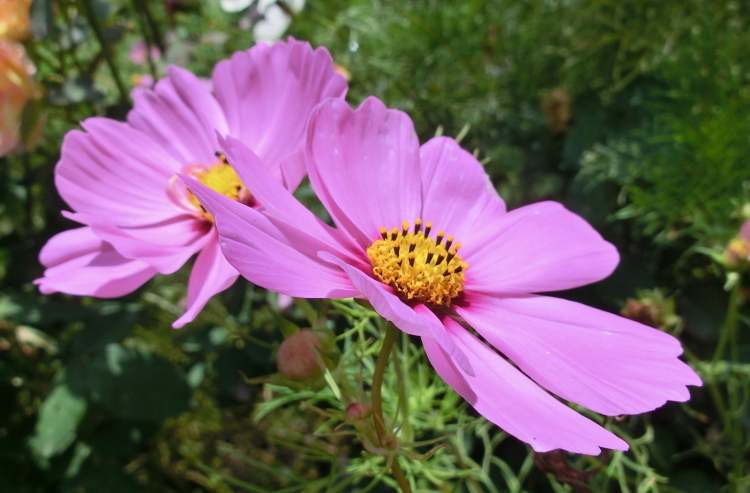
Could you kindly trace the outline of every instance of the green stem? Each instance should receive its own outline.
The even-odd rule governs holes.
[[[397,330],[390,322],[387,326],[385,337],[379,354],[376,361],[372,384],[372,402],[373,420],[378,440],[382,446],[386,437],[385,424],[382,412],[382,387],[385,371],[390,353],[392,351],[397,335]]]
[[[146,45],[146,58],[150,73],[155,82],[158,78],[157,69],[151,53],[152,42],[146,29],[143,18],[143,12],[140,10],[139,3],[135,0],[131,2],[136,15],[136,20],[144,42]]]
[[[388,323],[384,340],[379,354],[377,358],[372,384],[372,403],[373,421],[380,447],[385,447],[388,441],[389,437],[386,431],[382,410],[382,387],[387,363],[397,337],[398,337],[398,331],[392,324]],[[411,488],[400,466],[397,456],[393,456],[391,463],[391,471],[394,478],[399,485],[403,493],[411,493]]]
[[[727,345],[731,340],[736,339],[736,334],[738,322],[739,303],[740,287],[741,283],[737,281],[731,290],[727,308],[727,314],[722,329],[719,340],[712,359],[714,363],[720,360],[723,356]]]
[[[401,427],[403,435],[407,441],[411,439],[411,430],[409,416],[409,407],[407,386],[407,380],[404,376],[404,366],[408,367],[408,354],[405,349],[408,339],[406,334],[403,334],[402,343],[402,348],[399,354],[394,354],[394,365],[396,373],[396,382],[399,399],[399,407],[401,415],[402,426]]]
[[[157,47],[163,55],[165,52],[165,47],[162,34],[158,22],[152,15],[147,3],[143,0],[135,0],[139,12],[143,15],[150,30],[153,40]]]
[[[403,472],[398,461],[398,457],[393,457],[391,469],[392,469],[392,473],[403,493],[411,493],[412,491],[410,485]]]
[[[709,388],[710,393],[720,415],[724,421],[724,433],[731,443],[734,461],[734,478],[740,478],[743,474],[744,466],[743,462],[744,444],[741,425],[737,422],[741,405],[738,399],[738,390],[732,387],[730,380],[727,384],[727,394],[729,403],[725,404],[720,391],[716,386],[716,382],[712,382]],[[729,345],[729,356],[733,365],[739,362],[737,335],[739,320],[739,310],[741,294],[741,282],[738,280],[731,289],[725,319],[717,346],[712,359],[714,365],[723,358]]]
[[[90,0],[80,0],[81,5],[87,19],[100,45],[102,54],[108,66],[120,96],[121,103],[124,105],[128,103],[128,93],[120,74],[102,30],[102,28],[97,17]]]

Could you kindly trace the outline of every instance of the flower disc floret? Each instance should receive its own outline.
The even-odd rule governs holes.
[[[440,306],[447,306],[462,293],[464,286],[464,274],[468,266],[458,253],[461,243],[454,243],[454,236],[446,236],[445,231],[439,231],[435,237],[430,236],[432,225],[430,221],[423,225],[421,219],[417,219],[412,229],[409,221],[404,221],[400,228],[393,228],[389,231],[384,227],[380,228],[381,238],[373,242],[366,250],[371,263],[373,274],[384,283],[390,285],[402,298],[410,301]]]
[[[212,190],[233,200],[244,203],[249,205],[251,197],[240,177],[228,162],[224,154],[216,153],[219,161],[211,166],[197,169],[191,172],[192,176]],[[189,200],[195,207],[201,211],[201,215],[208,221],[213,222],[214,218],[205,208],[194,194],[189,193]]]

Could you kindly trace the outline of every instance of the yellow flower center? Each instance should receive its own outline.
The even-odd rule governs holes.
[[[191,174],[200,182],[212,190],[233,200],[248,204],[251,202],[251,195],[238,175],[228,162],[222,153],[217,153],[219,162],[209,167],[195,170]],[[202,216],[207,220],[213,222],[215,218],[203,206],[194,194],[190,193],[188,197],[191,204],[201,211]]]
[[[408,221],[403,222],[401,228],[394,228],[389,231],[385,228],[380,228],[381,239],[376,240],[368,247],[367,252],[374,275],[384,283],[389,285],[403,298],[412,301],[434,305],[447,305],[463,291],[464,283],[464,274],[468,266],[457,252],[461,245],[443,231],[438,232],[434,239],[430,235],[432,225],[429,221],[423,226],[421,219],[417,219],[412,230]]]

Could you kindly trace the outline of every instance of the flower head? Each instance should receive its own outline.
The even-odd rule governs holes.
[[[31,0],[0,0],[0,39],[13,40],[21,41],[30,35],[30,23],[29,12],[31,4]]]
[[[303,147],[304,125],[312,109],[323,99],[344,97],[347,82],[335,73],[333,63],[326,49],[312,49],[309,44],[293,40],[272,45],[260,44],[217,64],[209,84],[183,69],[172,67],[153,89],[139,88],[133,92],[134,106],[125,123],[105,118],[91,118],[82,122],[83,131],[74,130],[66,136],[55,175],[57,189],[73,211],[66,216],[86,226],[65,232],[51,239],[39,258],[46,268],[44,276],[36,281],[43,293],[60,292],[101,297],[121,296],[134,290],[156,274],[172,274],[197,253],[189,282],[186,312],[175,323],[176,328],[192,321],[211,297],[229,287],[239,276],[219,249],[213,217],[177,176],[189,175],[228,200],[247,207],[260,205],[246,188],[248,176],[240,178],[220,151],[220,136],[231,136],[243,142],[258,155],[266,174],[285,190],[294,190],[304,176]]]
[[[257,284],[291,296],[313,298],[364,297],[383,316],[405,332],[420,337],[429,360],[438,373],[482,415],[539,451],[559,449],[594,454],[601,448],[626,449],[627,443],[553,397],[551,393],[605,415],[633,414],[651,410],[670,400],[683,401],[690,397],[685,385],[700,385],[700,378],[677,357],[683,351],[677,340],[661,331],[578,303],[536,294],[581,286],[609,276],[618,262],[618,252],[582,219],[555,202],[542,202],[508,212],[478,161],[450,138],[435,138],[420,146],[411,121],[404,113],[387,108],[372,97],[355,110],[339,99],[321,103],[307,124],[306,165],[312,186],[334,221],[336,229],[321,222],[269,176],[264,176],[262,161],[238,141],[228,138],[224,148],[240,177],[247,178],[249,191],[265,205],[261,211],[231,200],[188,178],[189,186],[216,220],[224,253],[243,276]],[[252,260],[260,254],[264,262]],[[466,328],[472,327],[482,339]]]
[[[128,52],[128,57],[130,61],[137,65],[145,65],[148,61],[149,57],[154,61],[158,61],[161,57],[161,53],[158,47],[154,46],[149,47],[147,43],[142,40],[138,40],[132,44]]]
[[[0,39],[0,156],[6,155],[18,147],[21,137],[21,119],[24,108],[31,98],[39,97],[39,89],[33,78],[35,67],[28,58],[22,45],[15,42]]]

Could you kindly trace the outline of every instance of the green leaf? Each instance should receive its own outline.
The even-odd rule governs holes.
[[[71,391],[64,383],[55,387],[47,397],[41,407],[36,425],[34,436],[30,439],[29,444],[35,456],[43,462],[66,450],[75,439],[78,426],[86,411],[87,405],[83,399]]]
[[[148,353],[112,343],[108,344],[91,358],[80,357],[68,367],[67,378],[72,388],[119,418],[136,420],[159,421],[181,413],[188,409],[192,393],[187,381],[175,367],[165,360]]]

